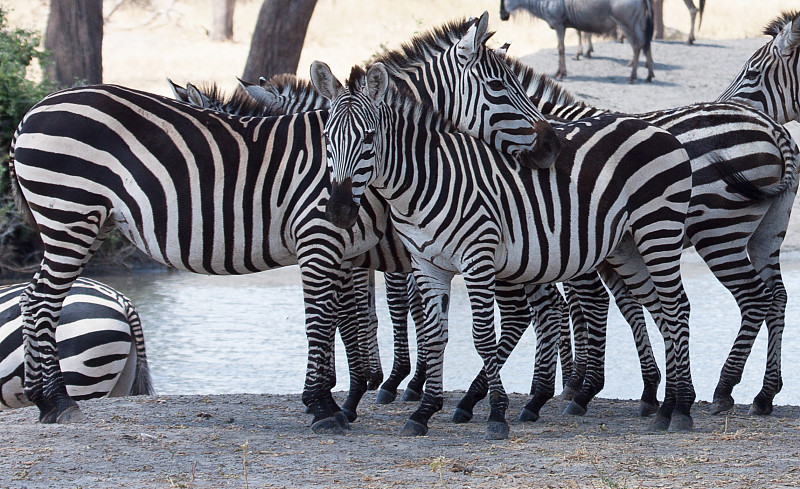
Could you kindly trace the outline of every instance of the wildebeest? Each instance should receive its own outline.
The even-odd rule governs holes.
[[[566,28],[573,28],[586,33],[605,34],[618,27],[632,46],[633,52],[631,75],[629,79],[632,83],[637,77],[639,53],[644,49],[648,71],[647,82],[653,79],[653,62],[650,47],[654,29],[652,0],[501,0],[500,15],[502,20],[507,20],[512,12],[523,9],[535,16],[544,20],[556,31],[558,39],[559,67],[554,77],[561,79],[567,75],[565,59],[564,37]]]

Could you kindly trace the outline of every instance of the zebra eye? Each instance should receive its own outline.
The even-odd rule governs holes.
[[[502,81],[498,80],[492,80],[488,82],[488,86],[494,91],[500,91],[504,89],[505,85]]]
[[[374,131],[370,131],[365,134],[363,138],[363,144],[367,144],[368,145],[373,144],[375,132]]]
[[[760,75],[760,71],[756,70],[749,70],[745,73],[744,78],[748,80],[753,80],[757,79]]]

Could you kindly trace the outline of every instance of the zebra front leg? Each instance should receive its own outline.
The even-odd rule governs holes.
[[[572,400],[574,396],[582,386],[584,381],[586,371],[587,359],[586,359],[588,339],[588,333],[586,320],[580,306],[579,301],[569,282],[565,282],[564,287],[569,314],[573,328],[575,357],[572,371],[566,382],[560,397],[565,400]]]
[[[425,320],[425,315],[420,292],[416,284],[413,274],[408,274],[407,291],[410,308],[411,316],[415,326],[415,332],[417,340],[417,360],[414,374],[405,388],[401,399],[406,402],[415,402],[420,400],[423,396],[426,379],[426,359],[425,348],[421,333]]]
[[[528,295],[523,285],[498,282],[496,286],[496,296],[501,318],[501,334],[499,342],[497,360],[501,368],[531,322],[532,318]],[[452,421],[456,423],[465,423],[470,421],[473,416],[474,406],[488,395],[488,379],[484,368],[482,369],[458,404],[452,417]]]
[[[369,374],[367,366],[368,346],[363,334],[365,323],[363,314],[365,310],[356,303],[355,282],[355,274],[348,274],[341,291],[339,302],[337,325],[346,350],[350,376],[350,386],[347,398],[342,406],[342,412],[346,417],[348,422],[354,422],[357,417],[357,406],[363,396],[367,391]],[[341,423],[346,430],[346,425]]]
[[[320,434],[344,434],[349,427],[346,417],[331,394],[331,382],[335,382],[335,372],[330,362],[334,346],[335,329],[341,291],[349,272],[345,267],[320,262],[313,256],[308,259],[298,255],[304,292],[304,303],[306,314],[306,332],[308,343],[308,365],[302,400],[313,416],[311,427],[314,432]]]
[[[602,389],[604,385],[604,365],[609,298],[608,294],[597,273],[591,272],[570,281],[570,288],[574,294],[586,325],[586,354],[581,358],[586,360],[585,366],[577,368],[585,371],[584,381],[570,403],[564,410],[564,414],[577,415],[584,415],[588,408],[588,404]]]
[[[539,412],[542,406],[553,397],[555,390],[555,383],[558,346],[561,334],[561,328],[565,313],[564,309],[566,305],[560,293],[554,284],[546,284],[534,288],[528,287],[530,307],[535,311],[534,320],[537,339],[535,375],[532,384],[532,398],[523,409],[519,417],[520,421],[535,421],[539,419]]]
[[[557,25],[555,29],[557,36],[558,43],[557,47],[559,60],[558,61],[558,69],[554,76],[558,80],[563,80],[567,75],[565,56],[565,47],[564,40],[565,32],[566,28],[562,25]]]
[[[409,305],[407,289],[408,274],[400,273],[384,273],[386,288],[387,303],[393,327],[393,366],[389,376],[377,391],[376,404],[390,404],[396,399],[398,385],[410,374],[411,368],[408,335],[407,319],[409,311]]]
[[[442,409],[443,402],[442,372],[444,351],[448,338],[448,312],[450,296],[450,284],[453,274],[439,269],[426,262],[417,262],[415,259],[414,268],[415,281],[420,291],[425,314],[425,320],[422,330],[418,333],[424,345],[425,369],[427,380],[427,389],[418,408],[409,418],[401,430],[401,436],[422,436],[428,433],[428,422],[435,413]]]
[[[378,321],[375,302],[375,274],[374,270],[359,268],[353,272],[355,299],[360,324],[359,329],[359,336],[365,356],[364,361],[367,374],[367,390],[377,390],[383,381],[383,374],[378,343]]]

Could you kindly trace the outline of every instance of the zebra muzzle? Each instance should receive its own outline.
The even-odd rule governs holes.
[[[516,156],[519,163],[526,167],[534,169],[546,169],[551,167],[556,160],[561,150],[562,144],[555,131],[549,123],[543,122],[536,122],[537,139],[535,148],[531,150],[524,150],[519,152]]]
[[[341,185],[337,182],[332,182],[331,194],[326,206],[326,218],[337,227],[345,229],[350,228],[354,225],[358,216],[359,206],[354,199],[352,189],[352,182],[349,177]]]

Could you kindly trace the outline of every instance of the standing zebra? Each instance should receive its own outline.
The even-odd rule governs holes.
[[[350,270],[350,260],[373,248],[387,231],[385,207],[371,191],[361,195],[362,211],[353,230],[337,230],[323,218],[328,188],[321,134],[326,112],[310,112],[292,116],[257,118],[231,116],[201,109],[166,98],[116,86],[72,88],[47,97],[28,112],[16,132],[11,167],[19,208],[29,210],[45,242],[43,263],[22,299],[26,339],[26,394],[39,406],[42,422],[68,422],[82,416],[76,403],[65,393],[53,336],[64,296],[92,254],[114,226],[120,229],[132,242],[156,260],[179,269],[210,274],[249,273],[299,262],[303,281],[309,343],[309,364],[303,398],[314,414],[313,429],[339,432],[347,423],[330,393],[328,365],[339,293]],[[446,87],[464,94],[459,110],[481,116],[471,131],[521,159],[549,165],[558,149],[540,143],[549,139],[552,129],[527,99],[512,72],[486,45],[485,14],[481,19],[462,23],[464,35],[450,50],[432,57],[432,62],[450,58],[460,79]]]
[[[129,299],[115,290],[97,281],[83,278],[77,280],[66,299],[60,324],[56,334],[60,357],[60,363],[69,396],[79,400],[110,396],[147,395],[154,393],[149,371],[140,317]],[[23,392],[24,364],[22,322],[20,317],[19,298],[28,283],[0,286],[0,409],[32,405]]]
[[[530,171],[476,140],[450,131],[440,117],[388,87],[388,74],[381,63],[373,64],[366,73],[356,66],[344,88],[322,62],[312,64],[312,82],[331,103],[331,115],[325,126],[332,186],[326,214],[337,226],[349,228],[360,205],[359,197],[369,186],[389,201],[395,227],[412,255],[415,277],[422,293],[426,312],[424,335],[428,384],[422,403],[403,428],[403,435],[426,434],[428,419],[442,407],[442,357],[446,340],[449,281],[456,272],[464,276],[473,310],[473,337],[489,380],[491,411],[486,435],[491,439],[509,436],[505,413],[508,402],[498,371],[493,315],[495,277],[508,282],[545,283],[561,281],[591,269],[606,258],[619,267],[629,260],[643,260],[652,276],[658,294],[647,303],[663,332],[668,354],[668,394],[658,413],[655,428],[691,429],[690,409],[694,399],[688,355],[688,306],[680,279],[680,259],[691,172],[685,150],[670,134],[636,119],[608,115],[558,127],[564,145],[555,164],[550,170]]]
[[[761,323],[766,319],[770,337],[781,335],[785,305],[785,290],[780,279],[778,257],[789,211],[796,192],[797,165],[796,146],[786,130],[767,116],[740,103],[720,102],[701,104],[643,114],[635,116],[670,131],[686,148],[692,163],[693,185],[685,234],[717,278],[734,295],[742,315],[739,336],[723,368],[710,411],[717,414],[733,406],[732,389],[739,381],[746,360]],[[605,317],[594,314],[588,318],[594,328],[590,338],[576,337],[576,369],[568,387],[580,391],[568,411],[577,414],[584,412],[589,401],[602,388],[605,332]],[[560,120],[578,120],[607,112],[577,101],[557,84],[518,61],[514,67],[532,99],[543,113]],[[645,391],[642,397],[642,413],[647,413],[653,404],[660,377],[648,340],[640,305],[628,295],[623,284],[604,267],[604,278],[633,329],[640,355]],[[763,389],[753,401],[750,412],[768,414],[772,409],[772,400],[780,389],[780,341],[771,341]],[[603,286],[596,281],[587,281],[575,289],[584,307],[594,311],[603,310]],[[723,176],[732,169],[747,176],[747,180],[759,182],[760,188],[732,184]],[[582,348],[586,341],[590,341],[590,352]],[[590,364],[586,380],[580,375]]]
[[[554,77],[561,79],[567,76],[564,40],[566,28],[573,28],[588,34],[605,34],[619,27],[631,45],[633,52],[631,63],[632,69],[629,79],[630,83],[636,79],[640,52],[644,50],[648,74],[646,81],[650,82],[654,76],[651,43],[653,32],[653,15],[652,0],[500,0],[500,18],[507,21],[513,12],[524,9],[533,15],[546,21],[550,27],[556,31],[558,43],[559,67]]]

